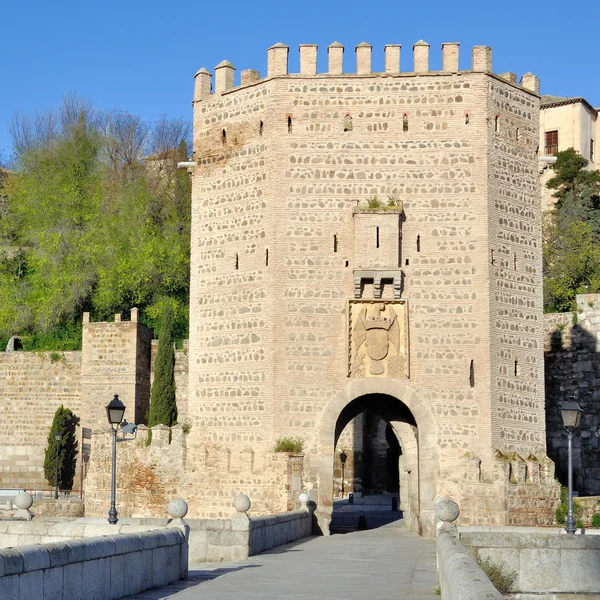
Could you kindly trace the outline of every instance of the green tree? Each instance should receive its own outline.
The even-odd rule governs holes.
[[[600,171],[585,169],[590,162],[578,154],[572,147],[557,154],[557,160],[553,167],[555,174],[547,183],[548,188],[555,190],[553,195],[557,200],[554,210],[557,224],[563,231],[571,222],[580,221],[588,223],[594,233],[596,240],[600,241]]]
[[[71,410],[61,405],[56,411],[53,420],[48,437],[48,443],[45,451],[44,468],[44,475],[49,485],[54,487],[56,480],[57,450],[58,445],[58,459],[59,489],[64,490],[72,490],[76,466],[77,444],[75,429],[78,424],[79,420]],[[56,442],[55,435],[58,431],[63,434],[60,442]]]
[[[163,424],[169,426],[175,425],[177,421],[176,389],[174,377],[174,367],[175,363],[173,333],[173,311],[170,301],[164,301],[162,310],[157,352],[155,364],[155,374],[151,394],[148,426],[152,427],[157,424]]]
[[[589,223],[583,222],[570,222],[562,226],[558,224],[555,218],[551,217],[547,220],[544,232],[543,258],[544,272],[544,303],[546,312],[563,312],[576,310],[576,294],[586,293],[586,283],[592,293],[600,290],[600,248],[595,239],[594,233]]]
[[[162,118],[153,124],[146,124],[137,117],[121,112],[98,113],[87,103],[73,96],[67,96],[58,110],[31,117],[17,116],[11,125],[15,154],[15,169],[5,180],[2,193],[6,195],[0,215],[0,339],[15,334],[21,335],[25,349],[73,349],[78,347],[82,311],[89,311],[96,320],[110,319],[114,313],[128,311],[133,305],[141,309],[141,321],[157,329],[163,298],[167,298],[174,309],[174,331],[178,339],[186,336],[188,319],[191,194],[190,178],[186,171],[177,170],[177,161],[187,158],[187,140],[191,128],[184,121]]]

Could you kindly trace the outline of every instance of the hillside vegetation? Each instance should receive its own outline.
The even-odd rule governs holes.
[[[82,312],[89,311],[94,320],[111,319],[116,312],[127,313],[134,305],[141,309],[141,320],[154,327],[165,305],[170,303],[174,318],[175,338],[187,336],[189,288],[190,209],[191,187],[188,172],[176,169],[177,161],[186,160],[190,126],[185,122],[163,118],[152,124],[144,123],[139,117],[118,111],[100,112],[78,97],[68,96],[58,109],[33,116],[15,116],[11,128],[15,155],[11,171],[2,183],[0,225],[0,343],[12,335],[21,335],[26,349],[77,349],[80,345]]]

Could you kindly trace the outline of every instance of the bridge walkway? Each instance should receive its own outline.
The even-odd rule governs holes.
[[[440,599],[435,595],[436,581],[436,565],[435,542],[405,531],[401,520],[379,528],[323,537],[310,537],[263,553],[235,563],[206,563],[190,566],[190,580],[133,596],[128,600],[241,600],[316,600],[429,600]]]

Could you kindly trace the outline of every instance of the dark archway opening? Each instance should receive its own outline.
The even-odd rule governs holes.
[[[406,405],[396,398],[383,394],[367,394],[356,399],[346,406],[336,421],[333,483],[334,493],[334,507],[331,526],[331,532],[344,532],[362,528],[374,528],[403,518],[399,509],[400,489],[400,459],[402,451],[397,432],[392,424],[400,422],[416,427],[415,419]]]

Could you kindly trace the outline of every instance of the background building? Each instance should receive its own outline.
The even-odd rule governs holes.
[[[590,162],[588,169],[599,169],[600,161],[597,154],[597,141],[600,137],[600,121],[598,117],[598,110],[582,97],[565,97],[550,95],[545,95],[541,97],[540,112],[540,136],[539,149],[541,159],[553,156],[558,152],[573,147],[579,154]],[[544,166],[541,179],[542,187],[542,210],[546,211],[552,207],[554,200],[552,196],[553,191],[546,187],[547,180],[552,177],[552,169],[547,168],[547,163],[541,162]]]

